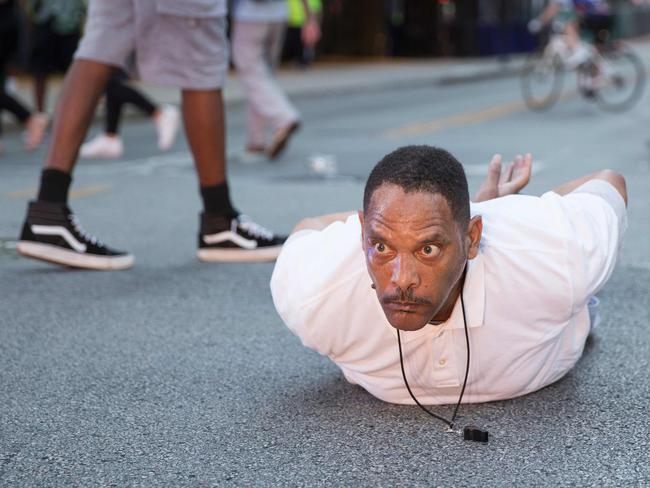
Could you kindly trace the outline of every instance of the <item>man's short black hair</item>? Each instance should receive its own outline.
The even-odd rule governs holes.
[[[422,191],[441,194],[447,201],[453,216],[457,223],[463,225],[467,224],[470,218],[468,185],[464,169],[458,160],[448,152],[440,148],[424,145],[413,145],[400,148],[387,155],[374,167],[367,180],[364,195],[363,207],[365,213],[375,190],[385,183],[393,184],[400,187],[406,192]]]

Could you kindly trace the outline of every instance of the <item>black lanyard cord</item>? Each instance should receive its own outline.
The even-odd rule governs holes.
[[[404,382],[408,392],[416,404],[425,412],[436,419],[441,421],[447,425],[450,429],[453,429],[455,420],[461,404],[466,387],[470,363],[470,349],[468,329],[463,294],[466,269],[463,273],[463,282],[460,293],[461,305],[463,317],[465,334],[467,351],[467,357],[466,366],[463,384],[458,401],[455,407],[451,420],[445,418],[434,413],[423,406],[417,399],[412,392],[405,373],[401,343],[400,329],[397,329],[397,336],[401,370]]]

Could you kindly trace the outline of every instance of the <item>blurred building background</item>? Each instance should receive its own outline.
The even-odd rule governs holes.
[[[499,55],[528,51],[534,48],[535,40],[527,31],[527,22],[543,8],[547,0],[323,0],[323,39],[319,47],[319,56],[401,56],[414,57],[447,56],[476,56]],[[614,19],[615,36],[628,37],[650,33],[650,0],[609,0]]]

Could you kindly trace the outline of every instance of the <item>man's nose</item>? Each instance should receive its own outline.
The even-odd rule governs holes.
[[[417,270],[417,266],[414,259],[408,256],[398,256],[393,262],[393,266],[391,280],[394,285],[404,291],[408,290],[410,288],[417,288],[420,284],[420,278]]]

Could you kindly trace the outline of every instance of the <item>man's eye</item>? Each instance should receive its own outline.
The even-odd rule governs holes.
[[[383,253],[386,251],[386,247],[385,244],[381,243],[375,243],[374,245],[374,249],[379,253]]]
[[[424,245],[422,249],[422,253],[427,256],[433,256],[439,253],[439,248],[433,245]]]

